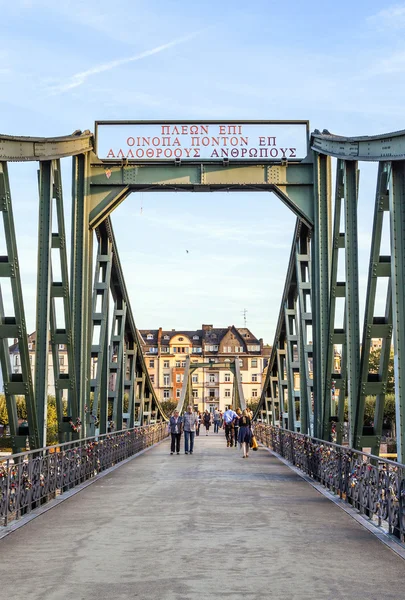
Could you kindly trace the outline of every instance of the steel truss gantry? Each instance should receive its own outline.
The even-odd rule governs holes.
[[[0,204],[3,217],[5,252],[0,258],[0,278],[11,290],[13,314],[7,314],[0,294],[0,359],[13,445],[16,450],[25,446],[26,432],[19,432],[15,396],[24,396],[28,417],[30,447],[37,448],[45,444],[46,424],[48,349],[52,352],[60,440],[121,428],[125,419],[127,426],[165,418],[146,369],[140,337],[134,320],[109,215],[130,193],[140,191],[271,191],[295,213],[297,220],[275,337],[257,417],[325,439],[343,440],[344,398],[348,396],[349,444],[356,448],[370,447],[377,452],[381,436],[391,339],[394,345],[395,385],[399,461],[403,460],[405,448],[405,327],[405,131],[367,138],[345,138],[315,131],[310,138],[307,158],[301,161],[279,160],[253,163],[209,163],[202,161],[158,164],[99,160],[94,151],[94,139],[91,132],[53,139],[0,136]],[[39,161],[39,213],[35,385],[31,374],[23,298],[8,172],[8,161]],[[363,330],[359,326],[358,221],[359,161],[372,160],[379,163]],[[62,158],[72,156],[73,170],[71,262],[69,275],[60,171]],[[377,338],[383,339],[378,373],[370,370],[370,344]],[[8,347],[16,337],[21,357],[21,373],[12,372]],[[373,427],[364,427],[365,396],[376,396]],[[185,376],[180,405],[190,402],[192,362]],[[382,254],[383,221],[388,219],[391,242],[389,254]],[[236,360],[233,404],[243,406],[243,394],[238,381]],[[62,373],[59,367],[59,349],[63,345],[68,355],[68,372]],[[385,281],[384,309],[377,300],[377,287]],[[335,194],[332,198],[332,157],[337,158]],[[97,243],[96,261],[93,269],[93,243]],[[67,402],[61,395],[67,389]]]
[[[239,357],[234,357],[233,361],[219,363],[210,361],[206,362],[201,362],[196,359],[191,361],[189,354],[186,358],[185,363],[182,386],[178,403],[176,408],[180,414],[186,411],[187,406],[193,406],[195,401],[192,390],[192,374],[199,369],[203,369],[203,374],[206,369],[214,368],[216,370],[225,369],[233,374],[232,405],[235,411],[238,407],[243,411],[246,407],[246,403],[243,390],[241,373],[240,368]]]

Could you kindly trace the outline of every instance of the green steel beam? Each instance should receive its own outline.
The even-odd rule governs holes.
[[[378,455],[382,432],[385,397],[388,374],[392,329],[391,256],[381,256],[381,247],[384,215],[389,213],[388,167],[386,163],[380,163],[378,172],[373,227],[371,241],[370,261],[369,268],[360,363],[360,373],[358,407],[354,431],[354,448],[359,449],[366,447],[371,447],[371,452]],[[368,433],[366,438],[363,433],[365,406],[365,399],[368,394],[376,395],[376,403],[373,421],[373,434]],[[385,313],[383,317],[375,316],[377,283],[380,278],[388,278],[388,283],[385,304]],[[376,338],[383,338],[378,374],[371,373],[369,364],[371,341]]]
[[[93,290],[92,307],[92,344],[91,349],[92,369],[96,369],[90,382],[90,390],[93,394],[92,418],[89,423],[89,431],[90,435],[94,435],[94,424],[99,417],[100,406],[100,402],[107,403],[107,395],[106,390],[102,385],[102,377],[104,361],[104,353],[108,345],[108,341],[106,344],[107,332],[108,312],[110,288],[112,261],[111,243],[107,235],[102,236],[99,232],[98,250],[95,271]],[[107,422],[104,418],[107,412],[107,408],[103,407],[103,428],[107,426]]]
[[[14,315],[5,315],[2,293],[0,285],[0,360],[2,371],[5,395],[14,453],[25,449],[25,436],[18,436],[18,421],[16,407],[16,395],[24,395],[29,429],[29,443],[31,449],[41,447],[30,364],[28,346],[28,342],[17,247],[17,242],[12,207],[11,193],[8,172],[7,162],[0,162],[0,210],[2,214],[7,255],[0,257],[0,263],[3,267],[0,277],[9,281],[11,289]],[[21,373],[13,373],[10,362],[9,347],[9,339],[18,338],[19,349],[21,364]]]
[[[110,346],[109,373],[109,388],[108,399],[113,402],[112,419],[115,425],[116,430],[121,431],[123,424],[123,403],[124,385],[123,381],[125,376],[124,367],[125,322],[126,318],[126,303],[118,298],[115,303],[111,329]]]
[[[299,344],[300,374],[300,419],[301,423],[300,432],[307,434],[312,434],[312,405],[311,400],[313,396],[313,378],[311,378],[310,365],[313,361],[313,346],[312,337],[308,340],[308,328],[312,328],[313,323],[312,312],[311,266],[311,258],[310,251],[311,237],[310,232],[304,224],[301,224],[299,235],[296,245],[296,267],[298,291],[299,319]]]
[[[244,396],[240,368],[239,357],[235,356],[234,361],[234,379],[233,386],[235,393],[235,399],[237,403],[234,407],[234,410],[239,407],[242,411],[246,409],[246,402]]]
[[[405,161],[391,162],[391,176],[389,196],[391,223],[391,246],[392,260],[393,328],[394,352],[394,366],[396,410],[397,444],[398,462],[402,464],[405,459],[405,325],[405,298],[404,294],[405,286]]]
[[[336,426],[336,440],[341,445],[343,438],[344,422],[339,417],[344,409],[344,403],[346,392],[346,318],[344,317],[343,327],[336,328],[336,298],[346,298],[346,280],[338,281],[338,268],[340,251],[344,250],[346,245],[346,237],[345,232],[341,232],[341,223],[344,194],[344,161],[337,160],[332,244],[331,271],[329,309],[328,341],[325,349],[326,361],[325,401],[323,415],[323,439],[330,440],[331,432],[330,416],[334,416],[338,418]],[[334,367],[335,345],[341,345],[341,368],[340,373],[335,372]],[[335,399],[332,389],[339,390],[339,407],[335,416]],[[335,389],[331,381],[335,381]]]
[[[346,248],[345,258],[346,274],[346,310],[347,340],[347,364],[348,386],[349,426],[349,444],[354,447],[354,430],[357,411],[359,383],[360,355],[359,295],[358,252],[357,211],[358,177],[357,161],[344,161],[345,210]]]
[[[88,228],[89,174],[89,155],[80,155],[73,158],[72,229],[71,265],[71,291],[73,339],[75,350],[76,387],[79,400],[79,414],[82,424],[82,434],[84,438],[87,434],[86,411],[85,407],[90,405],[90,367],[91,329],[91,288],[93,232]]]
[[[61,443],[79,435],[72,432],[70,425],[63,421],[63,417],[70,416],[75,424],[78,416],[78,404],[76,390],[74,353],[72,334],[68,274],[64,212],[60,160],[52,162],[53,178],[53,197],[55,201],[57,231],[52,231],[52,248],[58,251],[60,272],[60,281],[55,281],[51,253],[51,284],[50,293],[51,297],[50,310],[50,338],[52,351],[53,369],[55,385],[55,394],[57,410],[59,439]],[[58,316],[56,312],[56,298],[62,298],[63,306],[63,326],[58,326]],[[59,345],[66,347],[67,363],[64,367],[68,371],[61,373]],[[68,395],[66,409],[63,400],[63,392],[66,388]]]
[[[134,341],[130,341],[125,353],[125,358],[126,362],[125,367],[125,376],[128,372],[129,377],[125,379],[125,391],[128,395],[128,409],[129,415],[128,428],[133,428],[135,424],[135,399],[136,377],[136,357],[138,349]]]
[[[314,229],[312,253],[313,266],[312,266],[314,297],[313,307],[314,379],[314,435],[320,439],[323,435],[323,411],[325,400],[325,358],[324,351],[327,346],[328,336],[329,302],[330,258],[331,250],[330,246],[331,234],[331,162],[329,157],[322,155],[315,155],[314,163],[315,169],[314,194]]]
[[[212,164],[182,164],[177,167],[175,163],[162,165],[144,164],[113,164],[101,161],[92,153],[91,158],[90,203],[89,220],[90,227],[97,227],[133,191],[262,191],[273,192],[302,220],[311,225],[313,221],[313,167],[311,162],[305,162],[281,165],[270,164],[252,165],[240,164],[234,165]]]
[[[286,332],[285,353],[287,385],[288,403],[288,428],[292,431],[297,431],[297,422],[295,406],[295,401],[299,399],[299,393],[295,389],[295,374],[299,372],[298,338],[297,319],[297,307],[296,296],[297,288],[295,284],[290,290],[284,310]],[[294,284],[295,283],[295,274],[294,276]]]
[[[53,202],[53,166],[52,161],[45,161],[40,164],[39,179],[40,198],[39,205],[39,224],[38,247],[37,281],[36,330],[35,359],[35,395],[38,419],[40,447],[46,446],[47,420],[48,376],[48,362],[50,338],[51,285],[52,214]]]

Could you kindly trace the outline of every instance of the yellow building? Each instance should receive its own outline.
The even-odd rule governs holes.
[[[144,345],[144,352],[147,366],[159,400],[177,401],[180,397],[183,380],[186,357],[190,356],[191,362],[211,363],[209,367],[198,369],[192,375],[192,385],[195,404],[199,410],[208,409],[212,411],[217,407],[224,411],[226,405],[232,402],[233,375],[229,369],[216,367],[217,363],[232,362],[235,356],[239,357],[244,395],[247,401],[256,401],[260,398],[264,363],[263,340],[255,337],[249,329],[230,326],[226,328],[215,328],[211,325],[202,325],[201,330],[189,331],[165,331],[160,328],[156,330],[140,330]]]

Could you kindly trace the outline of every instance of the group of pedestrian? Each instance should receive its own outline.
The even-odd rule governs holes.
[[[193,454],[194,444],[194,439],[198,422],[198,415],[193,412],[193,406],[188,406],[183,418],[179,415],[179,411],[175,410],[169,421],[169,431],[171,434],[171,455],[175,454],[180,455],[180,445],[181,435],[184,431],[185,449],[185,454]]]
[[[230,405],[223,415],[225,434],[227,443],[227,447],[237,447],[238,442],[243,452],[243,458],[249,457],[249,449],[253,437],[252,426],[253,414],[251,410],[247,408],[242,411],[238,408],[235,412]]]
[[[171,434],[171,455],[175,454],[180,455],[180,446],[181,436],[184,431],[184,440],[185,454],[193,454],[194,444],[194,437],[199,435],[201,423],[205,426],[207,436],[208,436],[213,416],[214,432],[218,433],[221,426],[225,431],[225,435],[227,443],[227,447],[237,447],[238,441],[243,452],[243,458],[248,457],[253,435],[252,428],[253,412],[246,408],[243,412],[238,408],[235,412],[230,405],[223,414],[216,410],[213,415],[207,409],[203,414],[193,412],[193,407],[189,405],[183,417],[179,415],[179,411],[175,410],[170,418],[169,425],[169,431]]]

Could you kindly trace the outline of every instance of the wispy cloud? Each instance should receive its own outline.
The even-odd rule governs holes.
[[[196,222],[195,215],[189,214],[183,215],[182,219],[177,216],[172,218],[166,216],[161,217],[151,211],[149,214],[144,214],[142,218],[153,226],[163,226],[169,230],[187,233],[193,232],[194,237],[210,238],[225,242],[237,242],[254,247],[288,249],[291,245],[291,241],[285,238],[285,229],[284,224],[279,222],[265,227],[261,227],[256,224],[253,233],[248,227],[241,227],[218,221],[201,221]]]
[[[389,7],[380,11],[374,15],[370,16],[367,20],[369,24],[377,26],[380,29],[400,29],[405,28],[405,3],[396,4]]]
[[[115,60],[97,65],[87,70],[75,74],[67,80],[51,87],[51,93],[56,94],[65,92],[78,87],[85,83],[88,78],[101,73],[109,71],[121,66],[144,59],[148,57],[162,52],[193,39],[201,33],[201,31],[197,31],[181,38],[178,38],[167,43],[145,51],[130,57]]]

